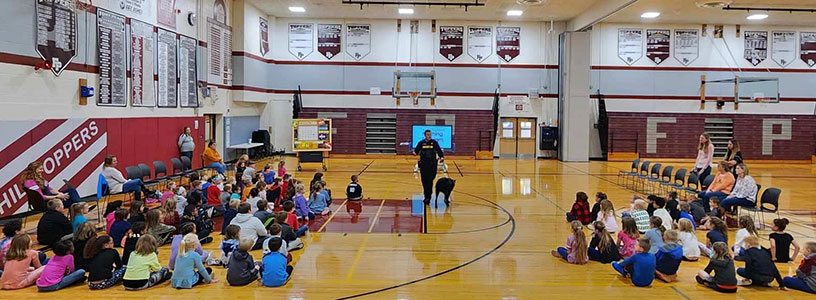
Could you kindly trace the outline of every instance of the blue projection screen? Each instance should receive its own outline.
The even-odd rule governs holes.
[[[431,130],[432,138],[437,141],[442,149],[452,149],[452,126],[448,125],[413,125],[412,132],[412,148],[416,146],[418,142],[424,139],[424,130]]]

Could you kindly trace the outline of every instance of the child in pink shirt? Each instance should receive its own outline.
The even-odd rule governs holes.
[[[29,235],[25,234],[21,234],[14,237],[8,250],[6,257],[7,259],[2,277],[0,277],[0,283],[2,283],[2,288],[7,290],[20,289],[33,285],[40,276],[44,269],[38,258],[39,252],[32,249],[32,241]],[[28,271],[31,266],[35,267],[33,271]]]
[[[62,240],[55,244],[53,250],[55,256],[50,259],[45,267],[36,283],[40,292],[48,292],[55,291],[86,280],[84,269],[74,270],[74,258],[72,254],[74,250],[73,243],[69,240]]]
[[[278,165],[277,175],[278,177],[282,177],[286,174],[285,161],[281,160]]]

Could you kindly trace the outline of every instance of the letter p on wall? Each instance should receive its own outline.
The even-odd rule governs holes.
[[[776,140],[792,140],[792,119],[763,119],[762,134],[762,155],[773,155],[773,142]],[[774,129],[775,125],[779,125],[780,129],[780,133],[774,133]]]
[[[657,139],[667,138],[667,134],[664,132],[658,132],[658,123],[676,123],[676,117],[648,117],[647,119],[646,132],[647,130],[646,137],[647,137],[646,144],[646,153],[650,154],[657,153]]]

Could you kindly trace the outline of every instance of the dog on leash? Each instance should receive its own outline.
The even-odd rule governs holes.
[[[438,179],[435,185],[436,193],[437,197],[436,198],[438,201],[440,193],[444,195],[444,201],[446,205],[450,205],[450,196],[455,186],[456,181],[450,178],[443,177],[443,178]]]

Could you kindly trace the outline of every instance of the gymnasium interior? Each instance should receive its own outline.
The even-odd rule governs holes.
[[[110,234],[111,204],[128,210],[137,202],[148,210],[161,210],[166,197],[112,191],[107,167],[153,192],[189,197],[195,182],[224,189],[222,184],[244,180],[247,156],[257,170],[237,194],[273,190],[255,182],[261,173],[307,183],[305,195],[311,208],[315,173],[320,173],[331,200],[325,209],[297,222],[308,227],[300,249],[288,251],[291,272],[282,286],[266,287],[261,274],[249,285],[232,286],[227,277],[227,262],[209,264],[211,280],[183,290],[171,279],[139,291],[126,290],[121,283],[95,291],[84,280],[45,294],[41,281],[11,290],[3,279],[0,298],[167,299],[573,299],[577,297],[667,299],[815,299],[816,243],[816,131],[816,0],[1,0],[0,45],[0,227],[21,223],[21,229],[4,240],[10,244],[22,234],[31,238],[30,248],[53,260],[55,246],[37,242],[54,196],[35,189],[75,190],[99,236]],[[579,257],[598,232],[573,209],[581,191],[590,206],[609,200],[615,231],[606,226],[615,244],[640,200],[659,207],[673,199],[675,210],[701,205],[706,221],[726,224],[727,253],[721,255],[704,220],[691,219],[699,260],[680,262],[673,280],[652,279],[646,288],[633,285],[633,272]],[[768,260],[781,278],[766,285],[731,271],[748,267],[741,248],[732,248],[746,226],[769,257],[781,249],[771,235],[786,233],[794,239],[789,261]],[[449,198],[436,190],[426,205],[418,155],[427,130],[445,157],[434,164],[435,178],[456,180]],[[214,228],[200,248],[217,259],[221,254],[225,217],[214,213],[205,193],[200,213],[211,219]],[[718,216],[710,197],[730,175],[725,191],[748,188],[747,203]],[[173,246],[156,244],[160,267],[167,267]],[[363,189],[362,200],[345,196],[352,175]],[[248,251],[256,263],[266,266],[267,250]],[[730,264],[712,273],[709,255]],[[27,182],[34,161],[41,168],[32,187]],[[275,213],[286,205],[263,197]],[[677,218],[663,228],[681,232]],[[56,212],[72,218],[67,204]],[[29,275],[41,264],[32,262]]]

